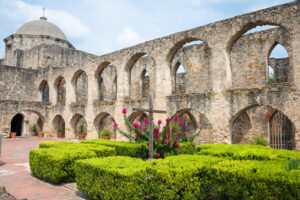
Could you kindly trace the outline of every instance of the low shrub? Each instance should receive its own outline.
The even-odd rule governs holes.
[[[196,152],[196,144],[193,142],[184,142],[183,144],[182,142],[179,148],[179,149],[181,152],[181,154],[195,154]]]
[[[87,194],[94,199],[121,199],[119,200],[128,199],[145,199],[146,196],[144,184],[145,178],[147,176],[146,169],[148,162],[144,161],[140,159],[121,156],[113,157],[98,159],[93,159],[83,160],[77,161],[75,167],[77,188],[81,191]]]
[[[172,156],[165,159],[158,159],[151,162],[143,161],[138,159],[123,157],[111,157],[99,159],[89,159],[76,162],[76,179],[79,190],[89,195],[95,199],[167,199],[184,199],[188,200],[199,199],[299,199],[300,195],[300,182],[298,170],[285,171],[286,161],[282,160],[268,161],[242,160],[229,160],[219,157],[192,155],[180,155],[178,156]]]
[[[210,155],[220,157],[225,157],[229,159],[240,160],[278,160],[283,159],[287,160],[294,159],[300,159],[300,152],[287,150],[279,150],[268,147],[257,145],[250,145],[218,144],[208,144],[204,145],[201,145],[197,147],[197,154],[204,155]]]
[[[60,141],[57,141],[53,142],[44,142],[39,144],[40,148],[49,148],[68,149],[84,149],[94,151],[97,155],[99,157],[115,156],[116,155],[116,151],[114,147],[110,147],[102,145],[90,144],[80,143],[70,142]]]
[[[75,161],[80,159],[84,159],[97,157],[96,153],[90,150],[84,149],[76,149],[70,148],[66,149],[50,148],[45,149],[35,149],[30,151],[29,156],[29,161],[31,172],[36,176],[46,181],[54,183],[69,182],[74,181],[75,176],[74,167]]]
[[[92,139],[88,140],[85,140],[79,143],[83,144],[87,144],[102,145],[106,146],[113,147],[116,149],[116,155],[121,156],[127,156],[131,157],[142,158],[144,159],[148,157],[148,153],[147,151],[146,144],[144,144],[140,143],[140,144],[125,142],[115,141],[99,139]]]
[[[250,142],[251,145],[255,145],[268,146],[269,144],[266,138],[262,136],[253,136],[250,141]]]

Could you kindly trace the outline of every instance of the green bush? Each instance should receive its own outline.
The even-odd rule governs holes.
[[[94,199],[121,199],[119,200],[128,199],[145,199],[146,196],[144,184],[145,178],[147,176],[146,169],[148,162],[140,159],[120,156],[116,157],[112,157],[99,159],[93,159],[83,160],[77,161],[75,167],[77,188],[81,191],[85,193]]]
[[[268,146],[269,144],[267,140],[262,136],[253,136],[250,141],[251,146],[252,145],[255,145]]]
[[[181,144],[179,148],[181,152],[181,154],[195,154],[196,152],[196,144],[193,142],[184,142],[186,143],[181,143]]]
[[[132,157],[143,158],[144,159],[148,157],[147,147],[146,144],[140,144],[125,142],[115,141],[99,139],[92,139],[88,140],[85,140],[79,143],[83,144],[87,144],[102,145],[106,146],[113,147],[116,149],[116,155],[121,156],[127,156]]]
[[[233,145],[227,144],[208,144],[204,145],[201,145],[197,147],[198,154],[203,155],[210,155],[220,157],[225,157],[229,159],[242,160],[278,160],[283,159],[287,160],[294,159],[300,159],[300,152],[287,150],[281,150],[273,149],[269,147],[266,147],[258,145],[237,145],[231,144]]]
[[[175,199],[184,199],[188,200],[199,199],[299,199],[300,195],[300,182],[298,170],[293,170],[289,172],[285,170],[286,161],[282,160],[269,161],[237,160],[229,160],[219,157],[192,155],[181,155],[177,156],[172,156],[165,159],[159,159],[149,162],[127,157],[111,157],[100,159],[83,160],[76,162],[76,180],[79,190],[87,194],[95,199],[160,199],[164,200]]]
[[[68,149],[48,148],[46,149],[39,149],[31,150],[29,154],[29,161],[31,172],[36,176],[46,181],[54,183],[68,182],[73,181],[75,177],[74,166],[76,160],[97,157],[96,153],[92,151],[85,149],[72,149],[74,148]]]
[[[116,155],[116,151],[115,148],[102,145],[90,144],[80,143],[70,142],[60,141],[56,141],[54,142],[44,142],[39,144],[40,148],[49,148],[68,149],[84,149],[94,151],[97,155],[99,157],[115,156]]]

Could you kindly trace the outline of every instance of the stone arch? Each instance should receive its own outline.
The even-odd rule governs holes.
[[[154,59],[149,55],[145,53],[137,53],[130,58],[125,67],[126,78],[125,83],[129,83],[128,89],[128,93],[127,91],[128,96],[134,99],[137,99],[143,96],[142,93],[143,88],[142,87],[142,80],[140,74],[142,74],[145,69],[148,72],[149,76],[149,85],[150,90],[153,94],[154,97],[155,95],[155,68],[154,70],[155,64]]]
[[[200,137],[195,138],[195,142],[198,144],[203,144],[216,142],[214,141],[214,137],[212,134],[212,130],[213,128],[207,117],[202,113],[196,110],[187,108],[177,111],[172,117],[172,123],[175,116],[179,116],[179,121],[183,121],[185,124],[185,126],[189,126],[190,127],[186,127],[184,131],[187,132],[188,135],[192,135],[198,133],[200,130],[201,132],[199,136]]]
[[[109,62],[104,62],[102,63],[101,63],[95,73],[95,79],[97,80],[98,92],[98,98],[100,101],[104,101],[109,100],[107,101],[116,100],[117,96],[117,71],[116,67]]]
[[[47,103],[49,102],[49,86],[47,81],[45,80],[43,80],[40,84],[38,89],[41,95],[41,98],[42,102]]]
[[[142,125],[144,123],[144,119],[148,118],[148,115],[145,113],[141,111],[136,111],[138,112],[134,112],[128,116],[129,121],[132,125],[133,122],[137,122]]]
[[[232,88],[248,88],[265,87],[269,82],[269,56],[273,46],[274,45],[279,42],[284,42],[289,40],[289,33],[282,26],[271,23],[252,23],[251,26],[247,26],[243,28],[241,32],[236,37],[228,47],[228,54],[230,57],[230,71],[232,79],[231,80]],[[251,30],[257,26],[261,26],[262,25],[266,25],[268,29],[245,34],[247,31]],[[269,28],[268,24],[269,25],[275,25],[277,28]]]
[[[272,44],[272,45],[268,52],[268,66],[273,69],[274,74],[273,79],[274,77],[274,83],[286,83],[291,81],[291,77],[290,68],[291,70],[290,63],[290,53],[285,46],[285,45],[280,42],[276,41]],[[271,54],[278,45],[282,46],[286,52],[287,53],[287,57],[277,58],[273,58],[272,59]],[[268,71],[268,78],[270,78],[270,71]]]
[[[268,25],[276,26],[280,27],[289,32],[287,28],[286,28],[284,24],[282,24],[270,21],[258,21],[254,22],[250,22],[241,27],[239,30],[232,34],[231,38],[228,41],[226,45],[226,50],[229,55],[233,46],[240,37],[245,33],[251,29],[256,28],[254,27]]]
[[[84,131],[86,134],[87,136],[87,123],[83,115],[82,115],[78,113],[76,114],[72,117],[72,118],[70,123],[73,130],[74,135],[75,137],[78,136],[79,126],[82,125],[84,126]]]
[[[81,104],[86,104],[88,100],[88,77],[86,72],[80,69],[76,72],[75,72],[71,81],[72,84],[76,95],[76,103]]]
[[[61,128],[63,133],[65,133],[65,123],[64,118],[60,115],[59,114],[57,115],[53,118],[52,124],[56,132],[57,131],[58,131],[59,128]]]
[[[105,129],[109,130],[111,134],[111,138],[116,139],[116,128],[112,126],[116,123],[112,115],[108,114],[110,113],[102,112],[104,113],[101,113],[96,117],[94,121],[94,125],[96,129],[98,132],[98,136],[100,139],[100,133]]]
[[[66,101],[66,82],[63,76],[59,76],[59,78],[58,76],[54,82],[54,88],[56,91],[56,103],[59,104],[64,105]]]
[[[171,77],[172,85],[172,94],[197,93],[202,93],[207,92],[212,90],[212,86],[211,71],[210,64],[211,50],[207,42],[199,39],[193,38],[186,38],[176,43],[171,49],[168,53],[167,60],[169,67]],[[182,66],[184,70],[184,73],[176,74],[176,72],[179,66]],[[179,87],[176,87],[176,80],[181,80],[178,86],[182,89],[178,91]]]
[[[10,131],[12,132],[16,132],[17,137],[18,136],[21,136],[23,133],[23,129],[24,115],[21,113],[17,113],[11,120],[11,126]]]
[[[149,74],[146,69],[144,69],[141,74],[142,90],[142,97],[148,97],[149,93],[150,85]]]
[[[279,112],[283,114],[290,122],[290,124],[293,124],[284,113],[273,106],[269,105],[259,105],[251,105],[244,108],[235,114],[231,119],[229,124],[230,124],[231,139],[232,143],[237,144],[248,144],[253,136],[262,136],[270,141],[271,132],[270,125],[273,115]],[[295,126],[293,125],[293,133],[295,138]]]

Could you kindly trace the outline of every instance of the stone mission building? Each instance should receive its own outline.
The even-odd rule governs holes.
[[[294,149],[300,150],[300,3],[292,2],[227,19],[189,30],[173,34],[101,56],[90,54],[76,49],[67,39],[63,32],[44,17],[24,24],[13,34],[4,39],[5,45],[5,57],[0,60],[0,131],[8,136],[12,132],[16,132],[20,136],[30,135],[33,124],[48,137],[55,136],[58,128],[63,129],[66,138],[76,138],[79,125],[83,124],[88,138],[99,138],[99,133],[105,128],[111,131],[113,139],[123,140],[122,136],[114,130],[113,124],[118,123],[121,128],[125,129],[121,108],[127,108],[130,121],[142,121],[147,117],[147,113],[133,111],[133,107],[147,107],[149,90],[154,94],[154,109],[166,110],[167,114],[155,114],[155,120],[177,115],[185,122],[185,131],[192,135],[202,127],[201,135],[195,140],[199,143],[232,143],[239,144],[248,143],[253,135],[263,135],[273,148]],[[270,58],[271,52],[279,43],[286,49],[288,57],[280,58]],[[273,28],[255,32],[247,32],[255,27],[271,24]],[[270,84],[269,75],[272,70],[274,74],[274,83]]]

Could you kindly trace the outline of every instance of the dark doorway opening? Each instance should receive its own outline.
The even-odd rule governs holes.
[[[22,131],[23,117],[21,114],[18,114],[14,116],[11,122],[11,132],[16,132],[17,134],[15,135],[20,136],[22,135]]]

